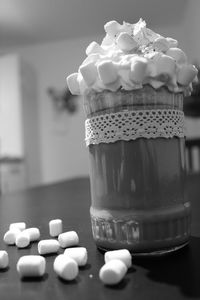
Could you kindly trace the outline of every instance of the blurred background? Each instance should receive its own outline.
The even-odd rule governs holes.
[[[94,40],[100,43],[104,35],[104,25],[107,21],[116,20],[121,23],[125,21],[136,24],[140,17],[146,20],[147,26],[160,34],[174,38],[179,41],[179,45],[187,54],[189,61],[196,64],[200,63],[200,20],[199,16],[200,6],[200,0],[170,0],[166,1],[154,0],[103,0],[99,1],[89,0],[0,0],[0,189],[2,193],[10,192],[18,189],[51,183],[81,176],[88,176],[88,162],[87,151],[84,141],[84,115],[81,97],[72,97],[66,87],[66,77],[71,73],[76,71],[85,57],[85,50],[89,43]],[[188,113],[186,117],[187,131],[187,138],[198,138],[200,134],[200,117],[198,113],[198,97],[195,97],[196,105],[193,112]]]

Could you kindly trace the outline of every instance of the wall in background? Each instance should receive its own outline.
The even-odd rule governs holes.
[[[17,49],[16,50],[35,70],[38,76],[38,102],[39,116],[41,165],[41,178],[42,183],[48,183],[66,179],[67,178],[84,175],[88,175],[88,160],[87,151],[84,141],[84,116],[81,98],[77,98],[78,104],[78,111],[74,114],[63,113],[58,115],[53,109],[51,101],[47,93],[47,89],[52,86],[60,89],[64,88],[66,76],[72,72],[76,71],[78,67],[85,57],[85,49],[90,42],[94,40],[100,43],[101,37],[84,37],[81,39],[64,41]],[[191,62],[198,57],[200,61],[200,41],[198,38],[198,29],[200,25],[198,14],[200,10],[200,3],[195,1],[190,3],[183,19],[176,27],[169,26],[164,28],[152,28],[156,31],[166,36],[174,37],[180,41],[180,47],[186,51]],[[199,135],[200,121],[187,120],[189,135]]]
[[[85,56],[85,49],[92,38],[84,38],[81,40],[75,40],[65,41],[18,49],[19,55],[33,67],[38,76],[38,95],[36,101],[38,101],[38,106],[40,127],[41,169],[41,173],[42,183],[48,183],[62,180],[68,178],[79,176],[84,176],[88,175],[88,158],[87,151],[84,140],[84,117],[82,97],[75,98],[79,109],[73,114],[67,112],[57,113],[54,109],[52,101],[47,92],[49,87],[54,87],[61,90],[66,86],[66,78],[71,72],[75,72]]]
[[[0,155],[4,157],[6,156],[23,157],[24,155],[23,141],[22,120],[22,105],[20,89],[19,67],[19,62],[16,55],[7,55],[0,59]]]

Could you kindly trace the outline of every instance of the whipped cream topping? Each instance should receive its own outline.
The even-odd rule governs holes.
[[[164,37],[147,28],[144,20],[140,19],[136,24],[130,24],[124,21],[122,25],[115,21],[107,22],[104,27],[106,34],[100,45],[94,41],[90,43],[86,50],[86,58],[79,68],[78,72],[72,74],[67,77],[67,84],[72,94],[79,95],[87,94],[91,89],[100,92],[104,90],[116,91],[120,89],[128,90],[139,89],[143,87],[143,85],[148,84],[157,89],[163,86],[167,87],[169,91],[177,93],[182,92],[186,95],[190,95],[192,91],[192,83],[197,80],[197,70],[195,66],[189,63],[186,54],[178,46],[178,41],[168,37]]]

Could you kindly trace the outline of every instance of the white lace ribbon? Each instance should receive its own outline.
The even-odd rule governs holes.
[[[185,122],[184,115],[183,111],[172,109],[155,109],[151,110],[138,110],[130,111],[126,110],[119,112],[99,115],[85,120],[85,137],[86,145],[104,143],[110,143],[122,140],[128,141],[129,140],[134,140],[138,138],[156,138],[161,137],[166,138],[179,137],[181,138],[185,136]]]

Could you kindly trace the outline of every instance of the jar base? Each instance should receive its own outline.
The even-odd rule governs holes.
[[[109,211],[109,217],[107,210],[107,215],[100,210],[90,209],[93,237],[97,247],[107,250],[112,250],[126,248],[135,255],[142,256],[148,255],[157,256],[175,251],[183,247],[188,243],[190,235],[190,227],[191,221],[189,204],[187,205],[181,205],[175,208],[158,210],[143,212],[141,214],[129,211],[129,216],[123,211],[113,212]]]
[[[131,255],[135,257],[159,257],[171,254],[180,250],[185,247],[189,245],[189,241],[187,241],[179,245],[168,248],[163,249],[159,250],[156,250],[144,252],[134,252],[134,250],[130,250]],[[97,245],[98,250],[104,253],[108,251],[111,251],[115,249],[113,249],[105,248]]]

